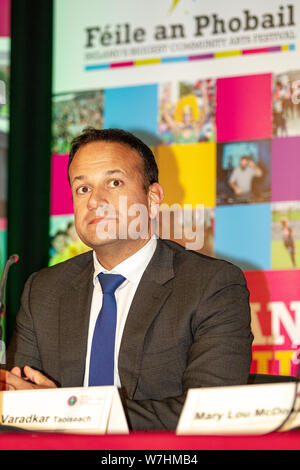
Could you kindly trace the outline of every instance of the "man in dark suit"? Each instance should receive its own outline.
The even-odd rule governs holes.
[[[163,188],[159,185],[157,167],[151,150],[137,138],[123,131],[86,129],[72,144],[69,163],[69,178],[72,190],[76,229],[83,242],[91,247],[92,251],[32,275],[26,283],[14,335],[7,354],[9,371],[1,373],[7,389],[37,388],[41,387],[98,385],[94,380],[95,344],[99,306],[103,307],[105,294],[98,281],[103,274],[122,276],[123,281],[115,291],[115,306],[117,313],[114,341],[113,377],[112,382],[120,388],[125,410],[131,429],[175,429],[188,388],[243,384],[247,382],[250,367],[252,337],[250,326],[249,295],[244,277],[240,269],[227,262],[210,258],[188,250],[175,243],[159,239],[151,234],[151,221],[155,219],[163,196]],[[133,206],[146,211],[136,227],[136,212],[131,210]],[[102,354],[106,354],[106,344]]]

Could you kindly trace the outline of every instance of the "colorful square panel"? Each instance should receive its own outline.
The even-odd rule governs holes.
[[[52,158],[51,181],[51,189],[50,212],[51,215],[55,215],[72,214],[73,212],[72,194],[68,180],[68,172],[67,174],[68,161],[69,155],[53,155]]]
[[[251,204],[228,206],[220,206],[216,208],[215,247],[216,256],[230,261],[237,265],[244,270],[270,269],[271,265],[271,205],[267,203]]]
[[[266,202],[270,201],[271,195],[271,139],[257,140],[238,142],[219,143],[217,146],[217,205],[236,204]]]
[[[10,35],[10,18],[11,0],[1,0],[1,5],[0,26],[0,37],[9,37]]]
[[[78,237],[75,227],[73,214],[70,215],[54,216],[50,218],[50,243],[49,262],[49,266],[52,266],[61,262],[90,250]]]
[[[158,139],[157,135],[158,129],[158,85],[148,85],[146,86],[140,86],[126,87],[110,89],[106,89],[104,93],[104,128],[120,128],[131,132],[143,140],[146,144],[151,145],[158,143]]]
[[[272,142],[272,201],[291,201],[300,200],[300,186],[299,182],[300,166],[299,150],[300,146],[300,137],[291,137],[287,138],[274,138]]]
[[[158,132],[161,143],[168,144],[179,143],[183,144],[200,142],[215,141],[215,108],[216,98],[215,93],[216,87],[216,83],[215,79],[208,79],[204,80],[188,80],[167,82],[159,85],[159,107]]]
[[[272,78],[271,74],[256,75],[222,78],[217,80],[217,101],[216,114],[217,136],[218,142],[270,138],[272,137]]]
[[[164,190],[165,194],[164,203],[169,205],[176,204],[184,205],[185,204],[204,204],[205,207],[214,207],[216,199],[216,144],[208,142],[206,143],[188,144],[184,145],[176,144],[168,146],[158,146],[155,151],[159,170],[159,180]]]
[[[298,287],[300,282],[300,270],[289,270],[285,271],[262,271],[244,272],[247,282],[250,295],[251,317],[252,321],[251,323],[252,331],[254,336],[251,372],[268,374],[295,375],[297,368],[297,353],[300,343],[300,296]]]
[[[300,112],[299,101],[300,70],[294,70],[296,69],[273,75],[273,87],[272,91],[273,97],[272,101],[273,103],[273,136],[282,137],[295,136],[300,135]]]
[[[103,90],[88,90],[69,93],[64,93],[53,96],[52,107],[52,154],[65,154],[70,151],[71,141],[81,133],[84,128],[91,127],[98,129],[103,129]]]
[[[272,269],[284,269],[282,270],[300,268],[300,201],[286,201],[284,202],[276,202],[272,203]]]

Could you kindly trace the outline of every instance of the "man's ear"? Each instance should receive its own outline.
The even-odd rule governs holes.
[[[164,194],[163,189],[159,183],[153,183],[153,184],[149,186],[148,193],[148,202],[149,216],[152,220],[158,216],[160,204],[161,204],[164,197]]]

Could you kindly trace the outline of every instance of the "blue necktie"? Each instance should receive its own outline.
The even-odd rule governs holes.
[[[103,296],[103,300],[102,307],[98,316],[95,326],[92,343],[90,360],[89,377],[89,386],[114,385],[114,361],[115,339],[117,312],[117,307],[115,297],[115,290],[124,282],[125,278],[120,275],[99,273],[98,278],[102,288]]]

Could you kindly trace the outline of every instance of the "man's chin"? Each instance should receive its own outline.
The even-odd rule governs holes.
[[[137,238],[136,239],[128,237],[129,238],[99,238],[96,240],[83,240],[84,243],[89,247],[95,251],[97,251],[107,247],[107,248],[115,246],[117,248],[118,246],[123,249],[124,249],[126,245],[127,247],[135,245],[139,246],[142,242],[142,244],[146,242],[149,238],[147,235],[147,237],[143,237]]]
[[[116,244],[119,240],[115,238],[114,239],[110,238],[97,238],[97,239],[90,240],[92,239],[86,240],[86,239],[82,241],[86,244],[86,245],[94,250],[95,250],[102,247],[114,244]]]

